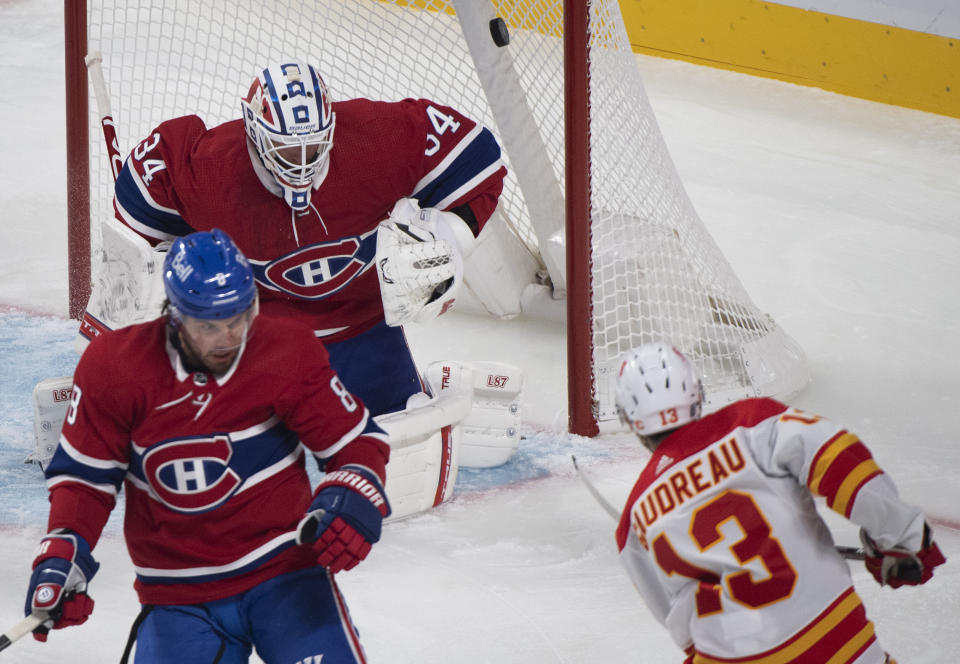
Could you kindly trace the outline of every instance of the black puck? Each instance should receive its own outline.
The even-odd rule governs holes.
[[[499,47],[503,47],[509,44],[510,40],[509,33],[506,23],[502,18],[498,17],[491,20],[489,26],[491,36],[495,44]]]

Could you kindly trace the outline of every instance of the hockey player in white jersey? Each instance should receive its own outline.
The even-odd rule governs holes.
[[[894,485],[856,435],[826,419],[767,398],[746,399],[702,417],[703,391],[693,363],[668,343],[650,343],[625,353],[617,378],[616,401],[620,416],[652,454],[628,498],[616,535],[622,561],[651,610],[687,655],[686,664],[802,662],[808,664],[891,664],[895,661],[882,649],[854,588],[847,562],[836,551],[830,533],[817,512],[813,496],[825,497],[827,506],[861,527],[867,568],[882,586],[920,585],[931,578],[935,567],[945,562],[921,510],[901,501]]]

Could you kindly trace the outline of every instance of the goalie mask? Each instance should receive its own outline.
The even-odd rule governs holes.
[[[694,365],[676,348],[663,342],[655,342],[642,345],[627,352],[623,357],[616,383],[616,405],[621,421],[639,436],[648,436],[674,429],[701,417],[703,397],[702,385]]]
[[[309,205],[311,189],[322,181],[329,167],[329,155],[332,145],[335,118],[326,85],[314,67],[301,61],[270,65],[260,73],[241,102],[244,126],[248,138],[256,149],[263,164],[281,187],[285,202],[294,210],[306,210]]]

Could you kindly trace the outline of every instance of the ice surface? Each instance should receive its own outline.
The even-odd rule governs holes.
[[[960,408],[960,221],[960,121],[673,61],[637,58],[668,146],[697,209],[756,303],[775,318],[808,353],[814,382],[794,403],[845,423],[868,443],[907,499],[927,509],[949,563],[923,588],[882,589],[856,564],[853,577],[883,644],[904,664],[943,664],[960,653],[960,599],[957,564],[960,559]],[[366,562],[339,578],[371,662],[468,664],[680,662],[680,652],[650,617],[616,560],[612,522],[583,488],[569,461],[572,452],[612,503],[621,505],[647,454],[627,435],[588,440],[565,435],[564,338],[553,324],[516,320],[502,323],[453,313],[426,327],[411,327],[408,334],[419,361],[484,359],[512,362],[526,371],[525,438],[514,461],[498,470],[461,472],[454,501],[430,513],[390,525]],[[0,205],[0,558],[0,630],[19,621],[32,552],[45,524],[46,493],[38,469],[20,463],[33,444],[30,392],[38,379],[72,372],[74,323],[67,320],[62,4],[57,0],[0,0],[0,63],[7,92],[0,101]],[[116,512],[95,552],[103,567],[91,587],[98,607],[87,625],[53,633],[47,645],[25,638],[3,653],[6,662],[93,664],[118,660],[138,606]],[[854,544],[855,530],[827,512],[838,543]]]

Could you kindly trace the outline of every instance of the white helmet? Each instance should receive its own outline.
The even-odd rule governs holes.
[[[625,353],[622,360],[616,383],[616,405],[621,421],[637,434],[647,436],[676,428],[701,417],[703,397],[702,385],[695,367],[678,349],[663,341],[644,344]]]
[[[301,60],[269,66],[260,73],[241,102],[244,126],[248,137],[255,147],[264,165],[281,187],[285,202],[296,211],[309,208],[311,187],[323,180],[329,166],[329,155],[332,145],[335,118],[326,86],[314,67]]]

